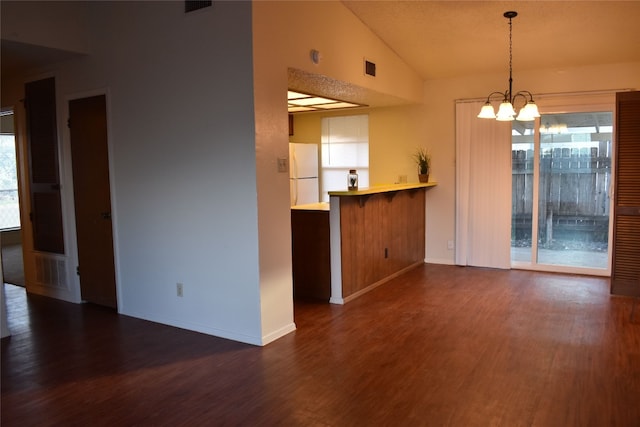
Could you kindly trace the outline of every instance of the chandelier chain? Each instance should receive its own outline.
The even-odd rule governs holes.
[[[512,95],[511,91],[512,89],[511,85],[512,79],[512,19],[513,18],[509,17],[509,81],[510,83],[508,97],[509,97],[509,101],[512,102]]]
[[[479,118],[488,119],[495,119],[499,121],[510,121],[514,120],[525,121],[533,121],[540,116],[538,108],[533,99],[533,95],[529,91],[523,90],[513,93],[513,79],[512,75],[513,53],[512,26],[512,19],[518,15],[516,11],[507,11],[502,15],[509,20],[509,74],[508,89],[504,92],[495,91],[488,95],[486,101],[478,115]],[[493,96],[501,95],[502,99],[497,116],[491,101]],[[516,98],[521,99],[524,103],[517,115],[514,106]]]

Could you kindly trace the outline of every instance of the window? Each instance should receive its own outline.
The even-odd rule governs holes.
[[[13,129],[13,120],[14,116],[12,111],[3,111],[1,116],[0,147],[0,229],[3,230],[20,228],[20,217],[18,193],[17,180],[17,170],[15,136]]]
[[[368,115],[354,115],[350,116],[328,117],[322,119],[321,156],[321,199],[325,202],[329,201],[328,191],[342,191],[347,189],[347,176],[350,169],[356,169],[358,174],[359,187],[369,187],[369,149],[368,126]]]

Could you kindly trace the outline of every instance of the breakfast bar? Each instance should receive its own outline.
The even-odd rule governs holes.
[[[299,297],[310,297],[324,299],[335,304],[343,304],[365,293],[424,262],[425,254],[425,210],[426,190],[438,183],[399,184],[371,187],[350,191],[329,191],[330,202],[292,207],[291,213],[292,223],[294,296]]]

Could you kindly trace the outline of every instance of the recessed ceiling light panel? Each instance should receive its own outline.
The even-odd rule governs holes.
[[[326,97],[322,97],[297,91],[288,90],[288,113],[298,112],[328,110],[360,107],[367,106],[363,104],[351,103],[336,99]]]

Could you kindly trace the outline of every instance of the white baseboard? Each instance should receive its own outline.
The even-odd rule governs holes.
[[[455,265],[454,260],[452,259],[432,258],[426,258],[424,263],[433,264],[451,265]]]

